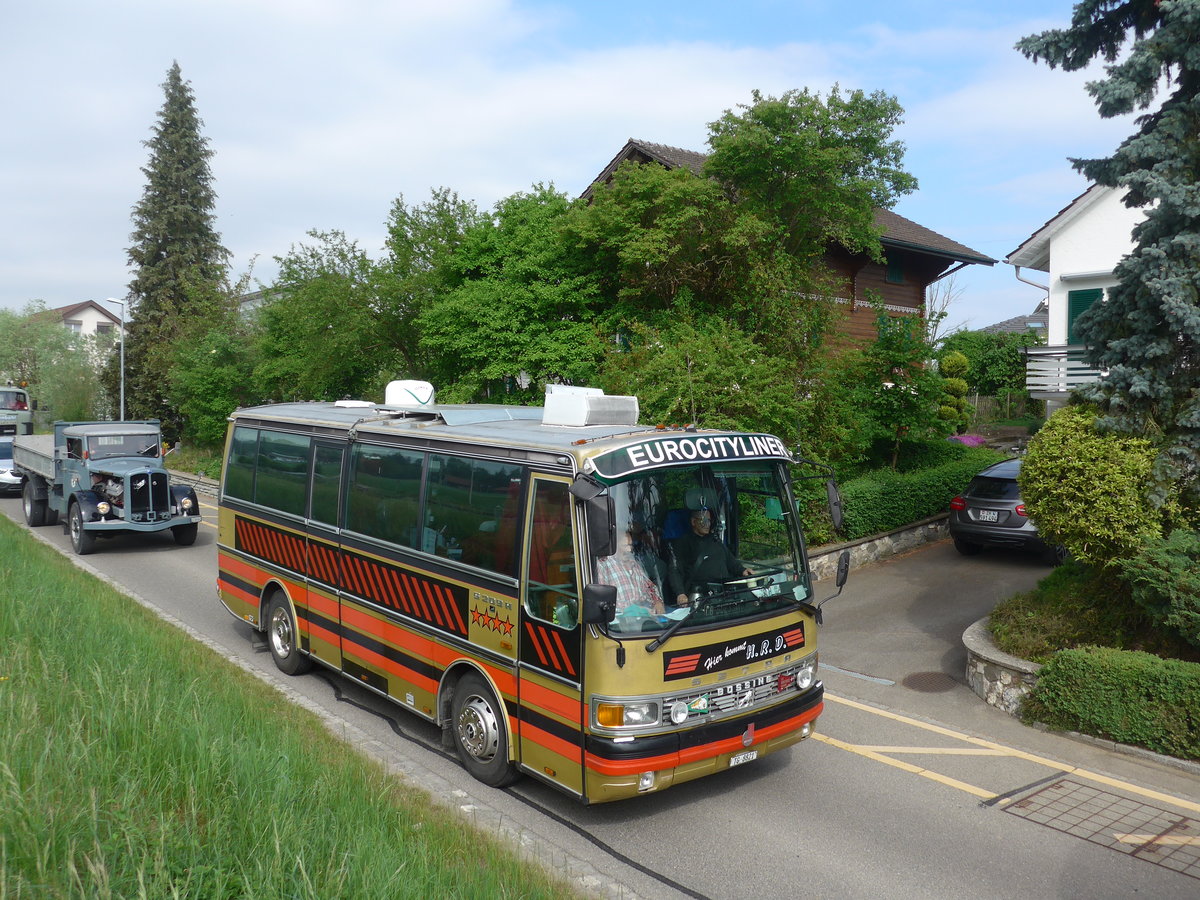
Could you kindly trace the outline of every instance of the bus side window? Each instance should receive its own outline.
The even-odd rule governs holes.
[[[578,621],[578,586],[570,514],[570,497],[567,484],[559,482],[538,482],[534,489],[532,524],[528,548],[528,574],[524,607],[530,615],[566,628],[574,628]]]

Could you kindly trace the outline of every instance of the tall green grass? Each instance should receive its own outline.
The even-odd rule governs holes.
[[[31,898],[304,898],[563,897],[573,890],[404,784],[330,735],[313,715],[281,701],[279,694],[165,623],[0,517],[0,900]]]

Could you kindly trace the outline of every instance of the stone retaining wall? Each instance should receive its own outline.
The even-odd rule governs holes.
[[[963,635],[963,642],[967,652],[966,679],[972,690],[989,704],[1012,715],[1017,715],[1022,700],[1034,687],[1041,664],[1014,657],[998,649],[992,642],[987,616],[967,627]]]
[[[813,580],[821,580],[833,577],[836,573],[838,557],[843,550],[849,549],[851,553],[851,569],[856,568],[948,537],[948,514],[944,513],[892,531],[855,540],[811,549],[809,555]]]

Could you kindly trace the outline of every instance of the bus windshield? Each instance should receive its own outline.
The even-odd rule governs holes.
[[[742,460],[656,470],[615,483],[608,488],[616,507],[617,550],[613,555],[596,559],[596,582],[617,586],[616,617],[609,630],[624,634],[658,632],[686,619],[680,626],[709,625],[773,612],[810,597],[810,584],[803,566],[799,532],[779,462]]]

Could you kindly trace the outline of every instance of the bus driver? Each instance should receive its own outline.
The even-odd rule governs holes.
[[[712,511],[707,508],[692,510],[689,520],[691,530],[673,542],[673,563],[670,573],[671,588],[675,595],[677,605],[686,606],[689,602],[689,592],[708,584],[724,582],[730,579],[752,575],[751,571],[731,553],[724,543],[712,532]]]

